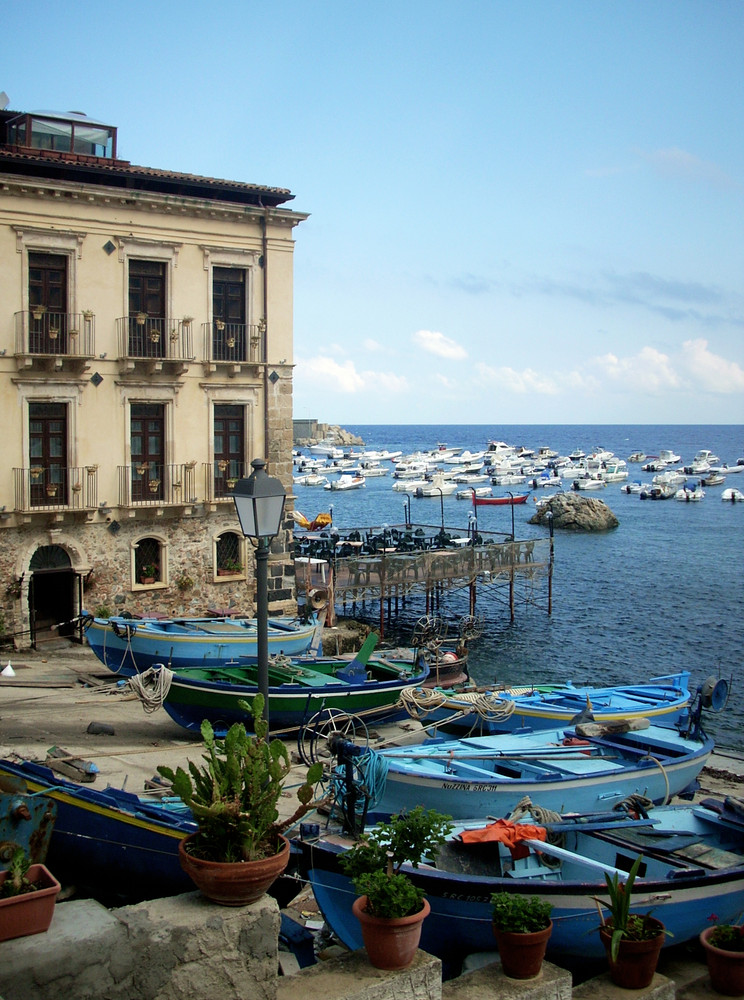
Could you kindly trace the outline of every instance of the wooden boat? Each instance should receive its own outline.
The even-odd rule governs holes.
[[[140,796],[117,788],[94,789],[90,784],[80,785],[61,777],[47,766],[31,762],[0,759],[0,785],[5,789],[44,794],[56,804],[57,814],[49,844],[46,863],[60,880],[100,892],[105,884],[112,898],[119,894],[132,901],[191,891],[194,885],[181,868],[178,857],[178,841],[198,827],[179,799]]]
[[[445,976],[457,975],[467,954],[496,949],[491,926],[491,893],[504,890],[548,900],[552,905],[553,932],[548,944],[547,958],[566,965],[605,958],[597,930],[599,919],[594,897],[607,899],[604,872],[624,878],[638,853],[643,855],[642,876],[635,882],[630,911],[645,914],[650,908],[672,934],[664,943],[675,946],[694,939],[711,921],[736,923],[744,907],[744,824],[740,814],[728,808],[727,800],[705,800],[700,804],[658,806],[637,820],[627,812],[564,813],[554,822],[536,821],[528,812],[520,818],[528,824],[526,837],[519,832],[520,823],[507,823],[504,835],[522,843],[525,856],[514,858],[506,843],[484,838],[498,832],[498,827],[479,835],[485,839],[467,843],[462,834],[489,826],[489,820],[480,819],[461,824],[432,862],[415,868],[406,864],[402,870],[425,891],[432,912],[424,923],[420,947],[443,960]],[[359,926],[350,913],[355,894],[349,878],[339,870],[338,859],[352,841],[340,832],[329,830],[317,838],[293,840],[293,847],[299,854],[300,874],[311,882],[315,898],[328,925],[348,949],[362,948]],[[534,823],[546,830],[547,842],[535,838]]]
[[[269,717],[272,732],[300,726],[321,710],[334,710],[377,720],[405,713],[399,705],[402,690],[412,684],[422,684],[430,670],[422,656],[415,662],[370,656],[378,635],[372,632],[354,659],[298,658],[269,662]],[[258,666],[253,662],[221,667],[202,666],[181,668],[173,673],[162,665],[153,667],[151,675],[131,678],[130,683],[146,704],[150,696],[141,686],[151,680],[164,709],[174,721],[189,731],[199,732],[202,720],[209,719],[217,732],[223,732],[235,721],[246,723],[250,721],[238,702],[243,699],[252,700],[258,690]]]
[[[417,804],[460,818],[507,814],[526,796],[550,809],[561,812],[569,802],[575,810],[586,812],[607,808],[635,793],[660,803],[692,786],[713,750],[714,743],[696,725],[694,734],[652,724],[645,720],[633,720],[624,724],[578,723],[574,728],[526,729],[510,733],[446,740],[436,735],[416,745],[366,751],[364,770],[376,777],[368,786],[369,813],[385,817]],[[359,753],[342,744],[341,753]],[[337,770],[343,774],[343,762]]]
[[[525,503],[527,501],[529,494],[518,494],[506,496],[479,496],[473,491],[472,501],[475,506],[504,505],[516,505]]]
[[[433,722],[442,730],[450,734],[474,733],[480,735],[509,732],[525,728],[537,730],[572,724],[579,716],[584,721],[606,723],[642,718],[652,719],[659,725],[674,726],[687,712],[690,705],[689,671],[673,674],[650,679],[649,683],[600,687],[577,687],[570,683],[563,685],[546,685],[498,690],[457,690],[435,693],[428,690],[431,674],[424,690],[410,689],[405,698],[409,714],[430,726]]]
[[[174,669],[202,664],[220,666],[244,657],[257,657],[257,619],[215,617],[211,618],[132,619],[123,617],[97,618],[87,615],[83,620],[86,639],[90,647],[101,662],[116,673],[126,677],[145,670],[157,663],[163,663]],[[299,655],[310,648],[319,626],[317,622],[303,623],[295,619],[270,618],[268,630],[268,654]]]

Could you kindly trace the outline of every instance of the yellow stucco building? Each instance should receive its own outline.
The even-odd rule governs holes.
[[[3,460],[0,470],[0,597],[4,632],[14,635],[17,649],[41,641],[48,625],[72,621],[80,612],[202,614],[208,607],[252,612],[254,555],[239,529],[230,490],[257,456],[268,459],[268,471],[292,487],[293,228],[308,216],[285,207],[293,196],[286,190],[137,166],[118,158],[116,128],[78,114],[25,113],[0,111],[0,415]],[[294,577],[289,552],[292,507],[288,502],[285,526],[273,544],[269,578],[271,612],[294,610]],[[62,625],[61,634],[75,634],[76,625]]]

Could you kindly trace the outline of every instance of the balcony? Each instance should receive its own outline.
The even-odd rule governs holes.
[[[15,500],[15,512],[27,514],[39,512],[94,511],[98,506],[98,466],[73,467],[36,465],[28,468],[14,468]]]
[[[206,502],[224,501],[232,501],[234,487],[239,479],[249,476],[253,470],[249,463],[233,460],[219,459],[210,464],[204,464],[205,481],[207,487]]]
[[[95,355],[95,316],[88,311],[80,313],[62,313],[49,311],[42,307],[33,308],[15,313],[15,354],[19,370],[34,369],[41,371],[69,371],[76,374],[89,369],[91,360]]]
[[[204,366],[207,373],[223,372],[227,369],[229,374],[239,374],[242,370],[258,366],[264,358],[265,323],[243,324],[216,319],[209,323],[202,324]]]
[[[189,506],[197,502],[195,483],[196,475],[196,461],[183,464],[158,464],[149,462],[118,467],[118,506],[127,508],[177,506]]]
[[[149,373],[160,372],[176,375],[184,373],[194,358],[191,320],[151,317],[142,313],[116,319],[118,351],[121,369],[129,372],[143,370]]]

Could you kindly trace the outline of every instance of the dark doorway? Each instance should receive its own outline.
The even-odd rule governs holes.
[[[35,552],[29,567],[32,573],[29,589],[29,609],[32,645],[37,649],[43,644],[57,639],[74,637],[76,630],[73,620],[78,613],[79,593],[79,576],[72,567],[68,554],[59,546],[42,546]]]

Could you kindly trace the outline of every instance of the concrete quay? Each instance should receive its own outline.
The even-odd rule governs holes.
[[[585,981],[548,963],[539,979],[523,983],[507,980],[489,952],[482,967],[442,984],[439,960],[420,953],[411,969],[400,973],[379,973],[368,965],[364,952],[344,953],[289,976],[278,946],[280,915],[277,903],[269,896],[251,906],[234,909],[211,905],[196,892],[110,910],[91,900],[71,899],[57,904],[51,928],[46,933],[0,943],[0,1000],[45,1000],[62,996],[72,999],[194,1000],[218,996],[227,1000],[290,1000],[289,991],[304,992],[310,1000],[322,992],[324,1000],[346,997],[374,1000],[415,997],[466,1000],[496,992],[511,1000],[518,995],[526,1000],[566,1000],[568,989],[580,1000],[622,1000],[607,974]],[[173,766],[201,758],[201,740],[173,723],[163,710],[147,714],[138,699],[115,681],[88,649],[62,641],[42,651],[3,655],[13,665],[14,678],[0,678],[0,755],[43,759],[53,745],[98,765],[95,787],[117,786],[140,792],[161,762]],[[695,943],[664,949],[657,976],[648,991],[633,991],[657,1000],[710,1000],[713,995],[700,948]],[[722,752],[701,775],[701,795],[742,794],[742,760]],[[296,799],[290,790],[279,804],[283,817],[293,813]],[[415,724],[399,732],[400,738],[415,738]],[[100,723],[106,736],[87,731],[91,723]]]

